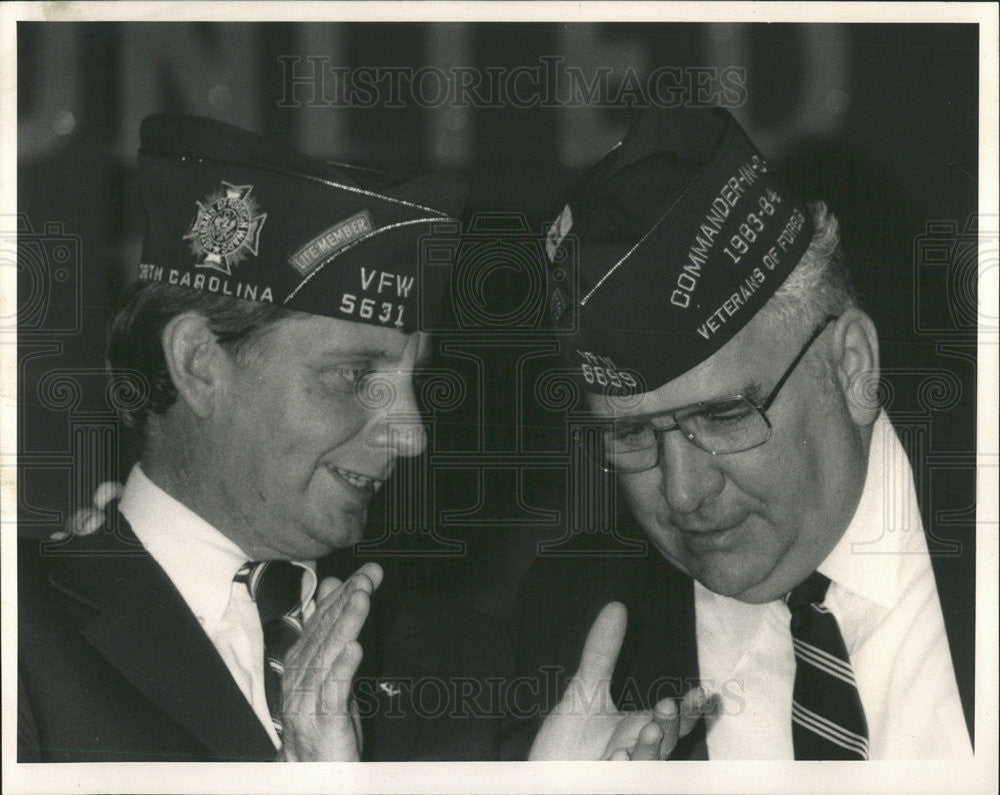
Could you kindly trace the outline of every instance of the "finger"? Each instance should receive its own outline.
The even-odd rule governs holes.
[[[63,532],[53,534],[52,540],[62,540],[70,536],[86,536],[95,532],[104,524],[104,515],[102,511],[90,507],[76,510],[67,521]]]
[[[326,595],[325,601],[319,602],[313,616],[319,624],[324,625],[328,628],[338,619],[353,592],[360,591],[370,595],[375,588],[368,576],[356,572],[332,591]]]
[[[120,483],[113,481],[105,481],[100,484],[95,491],[92,501],[95,508],[101,511],[103,511],[111,500],[120,499],[124,491],[124,486]]]
[[[382,568],[378,563],[372,562],[366,563],[357,570],[357,573],[365,575],[371,582],[374,590],[378,588],[382,582],[384,577],[384,572]]]
[[[315,658],[315,664],[322,670],[331,666],[347,644],[356,640],[367,618],[370,607],[370,601],[367,593],[360,591],[353,591],[343,611],[330,628],[325,638],[321,643],[319,650]]]
[[[322,596],[317,598],[316,606],[308,620],[304,622],[302,634],[285,656],[286,668],[292,666],[306,668],[315,666],[314,659],[319,652],[321,644],[333,623],[340,614],[343,604],[346,600],[344,584],[334,577],[326,577],[320,584],[317,593],[322,592]]]
[[[351,683],[363,657],[362,647],[356,641],[351,641],[345,645],[334,661],[322,682],[322,706],[325,714],[329,714],[349,716],[354,724],[353,716],[351,712]]]
[[[315,610],[303,627],[303,632],[286,656],[286,661],[304,668],[312,668],[320,665],[324,645],[329,642],[329,636],[340,617],[349,597],[354,590],[355,583],[350,580],[334,587],[334,590],[324,596],[324,600],[318,602]],[[335,582],[337,578],[327,578]]]
[[[291,689],[298,689],[317,676],[325,676],[347,644],[356,639],[368,615],[370,604],[367,592],[354,591],[336,621],[307,625],[300,638],[286,654],[284,683]]]
[[[351,591],[356,588],[360,588],[370,594],[374,592],[382,582],[383,576],[383,570],[378,564],[371,562],[363,565],[348,577],[343,583],[335,577],[324,578],[317,593],[317,610],[333,609],[337,610],[341,609]],[[345,590],[337,595],[337,589],[343,586]]]
[[[631,758],[630,754],[628,750],[623,748],[619,748],[609,757],[609,761],[629,761]]]
[[[653,711],[653,715],[662,732],[658,759],[667,759],[673,751],[679,736],[679,710],[677,704],[673,698],[667,697],[656,704]]]
[[[359,642],[355,640],[347,643],[332,665],[328,676],[352,681],[363,659],[363,649]]]
[[[88,518],[94,513],[94,509],[90,508],[83,508],[73,512],[64,524],[64,532],[52,535],[52,540],[60,540],[69,536],[75,536],[80,535],[83,527]]]
[[[359,589],[371,594],[376,587],[369,575],[373,576],[380,581],[381,569],[375,563],[368,567],[361,567],[343,582],[335,577],[325,577],[317,589],[317,600],[316,607],[306,627],[311,632],[324,632],[323,625],[329,628],[339,616],[352,592]],[[313,625],[321,625],[318,630]]]
[[[341,646],[356,639],[368,615],[370,608],[370,599],[367,593],[363,591],[357,590],[351,594],[341,615],[332,628],[331,635],[338,639]]]
[[[86,536],[95,533],[104,525],[105,517],[102,511],[95,511],[88,516],[79,530],[78,535]]]
[[[323,579],[318,586],[316,598],[317,603],[321,602],[343,584],[338,578],[330,576]]]
[[[659,758],[660,745],[663,734],[661,727],[653,719],[643,726],[639,733],[636,744],[631,757],[633,761],[647,761]]]
[[[382,568],[374,563],[368,563],[361,567],[342,583],[334,577],[325,578],[321,586],[323,593],[311,617],[304,627],[303,634],[289,653],[289,657],[297,664],[303,666],[324,665],[329,659],[329,650],[324,651],[324,647],[330,642],[330,635],[354,592],[363,592],[367,598],[382,581]]]
[[[606,744],[603,759],[608,759],[615,750],[623,748],[630,750],[630,757],[634,757],[634,750],[637,745],[641,731],[652,719],[652,712],[646,711],[627,713],[622,716]]]
[[[364,746],[363,728],[362,719],[359,706],[356,699],[350,698],[350,713],[357,741],[359,756],[363,754]]]
[[[627,622],[627,611],[624,605],[619,602],[611,602],[603,608],[592,626],[584,644],[576,677],[587,686],[594,687],[610,682],[624,638]]]
[[[700,686],[691,690],[683,697],[680,709],[679,737],[684,737],[693,729],[704,715],[714,714],[718,704],[717,696],[708,694],[704,687]]]

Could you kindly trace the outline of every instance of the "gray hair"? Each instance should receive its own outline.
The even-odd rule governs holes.
[[[810,245],[798,264],[764,307],[762,313],[770,322],[785,329],[812,326],[821,322],[828,315],[839,315],[859,302],[846,262],[846,258],[841,244],[838,220],[821,200],[807,204],[813,220],[815,229]]]
[[[803,336],[830,315],[839,316],[847,309],[858,305],[857,293],[850,274],[841,242],[838,220],[822,201],[806,203],[814,223],[814,232],[809,247],[795,268],[761,310],[760,315],[776,334],[797,334]],[[829,344],[820,340],[803,361],[802,366],[810,370],[819,381],[832,385],[835,380],[835,372],[828,356]]]

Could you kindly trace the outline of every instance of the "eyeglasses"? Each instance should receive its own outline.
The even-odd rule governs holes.
[[[764,401],[758,405],[743,395],[737,394],[645,416],[616,418],[609,427],[601,428],[601,454],[594,460],[605,472],[632,473],[648,470],[658,465],[662,447],[660,440],[664,434],[678,429],[694,445],[714,455],[725,455],[745,451],[762,445],[770,438],[772,427],[766,413],[800,361],[830,323],[837,320],[837,316],[829,315],[812,333]]]

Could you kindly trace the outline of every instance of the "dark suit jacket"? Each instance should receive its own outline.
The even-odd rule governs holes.
[[[19,542],[19,648],[18,757],[20,761],[267,761],[276,757],[272,742],[205,633],[162,569],[141,547],[124,518],[116,512],[108,517],[113,527],[63,545]],[[375,760],[496,758],[499,702],[485,685],[486,678],[508,674],[508,645],[502,632],[481,617],[417,595],[382,593],[388,582],[377,593],[362,642],[366,657],[355,683],[365,727],[365,758]]]
[[[525,758],[543,716],[557,703],[569,678],[575,673],[586,636],[601,607],[614,600],[624,603],[629,613],[627,633],[612,682],[612,694],[620,709],[650,709],[660,698],[672,694],[680,695],[698,682],[693,580],[671,565],[648,543],[646,555],[626,557],[589,554],[587,539],[566,554],[538,559],[523,582],[513,626],[518,676],[543,682],[538,688],[520,687],[521,694],[539,693],[538,698],[519,705],[518,714],[510,716],[504,729],[503,756],[508,759]],[[974,580],[975,548],[970,545],[958,556],[931,553],[962,702],[971,737],[973,733],[974,676],[974,598],[968,587]],[[703,722],[676,748],[673,759],[707,759]],[[625,534],[639,539],[642,535],[632,517],[625,517]]]

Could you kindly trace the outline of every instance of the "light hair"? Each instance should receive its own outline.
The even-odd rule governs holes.
[[[774,324],[786,330],[793,328],[807,328],[823,321],[827,315],[841,315],[847,308],[858,305],[856,291],[853,285],[840,239],[839,222],[822,201],[807,203],[815,228],[810,245],[798,264],[763,308],[761,314]]]
[[[769,325],[776,335],[805,336],[828,316],[839,316],[849,308],[858,305],[857,293],[850,275],[840,237],[839,222],[822,201],[806,203],[815,227],[811,242],[797,265],[760,312],[763,322]],[[834,369],[829,359],[829,343],[820,340],[803,361],[801,365],[810,370],[819,381],[831,385],[836,381]]]

